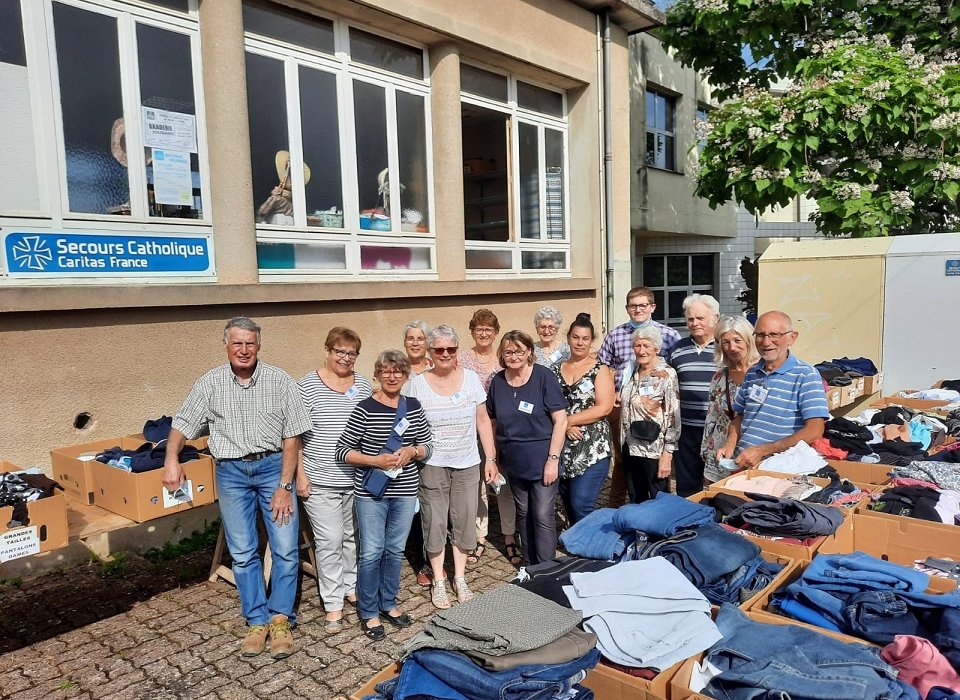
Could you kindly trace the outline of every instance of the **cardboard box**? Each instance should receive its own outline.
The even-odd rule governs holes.
[[[935,522],[926,520],[920,520],[901,515],[876,511],[869,509],[868,503],[864,503],[857,507],[856,513],[870,518],[878,518],[895,521],[908,520],[922,523],[928,527],[931,532],[943,532],[944,536],[948,537],[955,531],[959,529],[957,525],[950,523]],[[878,488],[877,493],[889,490],[893,486],[887,485],[888,486]],[[960,550],[955,550],[954,558],[960,557]]]
[[[842,395],[842,391],[840,387],[830,387],[826,390],[826,394],[828,409],[831,410],[841,407]]]
[[[375,686],[379,683],[399,675],[400,671],[400,664],[396,662],[392,662],[385,667],[370,679],[358,690],[350,696],[350,700],[361,700],[366,696],[375,694]]]
[[[864,376],[864,394],[868,395],[879,392],[882,388],[884,380],[884,375],[882,371],[873,376]]]
[[[841,406],[845,406],[851,404],[859,397],[857,381],[854,381],[849,385],[841,387]]]
[[[869,485],[883,485],[889,483],[891,478],[889,473],[893,466],[877,463],[870,463],[841,460],[827,460],[828,464],[836,469],[841,478],[860,484]]]
[[[872,556],[911,567],[916,560],[925,560],[928,556],[945,557],[960,560],[960,527],[938,527],[936,523],[908,518],[890,517],[882,518],[857,513],[848,518],[835,535],[822,545],[820,552],[829,554],[862,551]]]
[[[7,527],[13,516],[13,506],[0,507],[0,563],[42,552],[50,551],[64,547],[68,544],[68,532],[66,508],[66,497],[61,493],[57,492],[48,497],[27,503],[27,524],[15,527]],[[0,472],[11,472],[20,471],[21,467],[6,461],[0,461]]]
[[[881,398],[873,403],[871,407],[880,408],[893,405],[897,405],[920,410],[934,409],[948,405],[949,402],[945,401],[914,399],[896,396],[888,396]]]
[[[215,499],[214,478],[214,463],[210,457],[203,455],[199,459],[182,464],[186,478],[190,483],[192,499],[188,501],[174,500],[162,485],[160,469],[137,473],[129,472],[95,461],[90,465],[94,492],[94,504],[105,509],[137,522],[142,522],[174,513],[213,503]],[[143,443],[123,437],[118,445],[124,449],[135,449]]]
[[[53,477],[64,489],[67,493],[74,497],[82,503],[89,505],[93,503],[92,465],[96,454],[115,446],[119,446],[124,438],[116,437],[70,446],[57,448],[50,450]]]
[[[592,690],[596,698],[604,700],[666,700],[670,697],[669,692],[670,682],[684,662],[679,662],[673,666],[660,672],[654,679],[648,680],[630,675],[605,665],[599,664],[591,670],[582,684]]]

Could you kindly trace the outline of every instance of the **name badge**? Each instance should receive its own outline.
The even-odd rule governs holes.
[[[395,432],[399,435],[403,435],[410,424],[406,417],[398,422],[395,427]]]
[[[765,400],[768,394],[768,390],[760,385],[752,385],[748,393],[749,398],[762,404]]]
[[[594,383],[588,378],[583,378],[579,384],[581,389],[588,392],[594,390]]]
[[[463,401],[467,398],[467,394],[464,390],[460,390],[452,396],[450,397],[453,404],[459,403]]]
[[[534,404],[524,401],[520,401],[518,406],[518,410],[524,413],[528,414],[532,414],[533,408],[534,408]]]
[[[638,389],[638,394],[641,396],[651,396],[656,394],[656,387],[652,385],[641,385]]]
[[[549,357],[549,360],[553,363],[559,361],[562,357],[562,353],[560,349],[556,349]]]
[[[352,385],[345,393],[345,396],[350,399],[354,398],[358,394],[359,390],[356,385]]]

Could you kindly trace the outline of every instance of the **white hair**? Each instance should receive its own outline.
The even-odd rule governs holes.
[[[421,330],[425,338],[430,334],[430,327],[423,320],[413,320],[405,325],[403,331],[403,337],[404,341],[409,330],[416,329]]]
[[[559,328],[562,323],[562,316],[559,310],[553,306],[549,305],[546,305],[539,308],[535,313],[533,319],[535,328],[539,325],[542,320],[552,320],[558,328]]]
[[[682,307],[685,313],[694,304],[699,303],[703,305],[715,315],[719,317],[720,313],[720,305],[716,298],[708,294],[703,294],[695,293],[686,297],[683,302]]]
[[[428,347],[433,348],[433,343],[438,339],[444,339],[451,340],[458,346],[460,341],[458,334],[450,325],[442,324],[437,326],[427,334],[427,341]]]
[[[715,328],[714,336],[715,340],[714,352],[716,365],[723,367],[728,367],[730,363],[723,350],[721,340],[723,335],[732,332],[741,337],[748,349],[747,358],[747,364],[752,365],[760,358],[756,348],[753,335],[754,327],[744,316],[722,316]]]
[[[658,352],[661,350],[663,342],[661,332],[655,327],[651,325],[642,327],[634,331],[631,336],[631,345],[635,344],[637,340],[642,338],[650,341]]]
[[[258,345],[261,341],[261,327],[248,317],[235,317],[228,320],[224,328],[223,336],[225,343],[228,339],[229,333],[231,328],[238,328],[244,330],[251,331],[256,334]]]

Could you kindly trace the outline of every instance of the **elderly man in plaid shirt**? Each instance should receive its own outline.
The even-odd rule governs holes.
[[[185,441],[209,432],[209,448],[216,461],[216,482],[221,515],[235,579],[248,631],[241,645],[242,656],[256,656],[263,651],[269,636],[272,658],[285,658],[293,652],[292,628],[296,620],[294,608],[299,566],[298,539],[298,511],[293,483],[302,434],[311,429],[311,423],[294,381],[283,370],[258,360],[261,328],[249,318],[239,317],[228,321],[223,333],[228,362],[199,377],[173,422],[167,446],[163,478],[164,487],[173,492],[184,484],[184,474],[177,457]],[[258,548],[257,509],[262,512],[273,560],[269,599],[266,594]]]
[[[628,364],[635,359],[631,338],[632,334],[638,329],[650,326],[656,327],[663,339],[660,355],[667,358],[671,350],[680,340],[679,332],[670,327],[652,320],[651,316],[656,308],[653,291],[646,287],[633,287],[626,295],[626,309],[630,320],[616,327],[607,334],[598,353],[598,360],[614,371],[617,401],[609,419],[613,431],[614,449],[614,460],[607,506],[615,508],[625,504],[627,496],[626,484],[620,449],[621,439],[619,432],[620,419],[619,394],[622,385],[624,371]]]

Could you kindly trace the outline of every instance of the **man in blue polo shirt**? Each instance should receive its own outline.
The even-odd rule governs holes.
[[[823,436],[825,420],[830,417],[820,374],[812,367],[789,352],[798,335],[789,316],[781,311],[771,311],[759,316],[754,334],[761,360],[747,371],[745,378],[733,402],[734,418],[730,426],[727,442],[717,453],[719,459],[734,457],[737,467],[745,469],[754,468],[766,457],[786,450],[802,441],[810,443]]]

